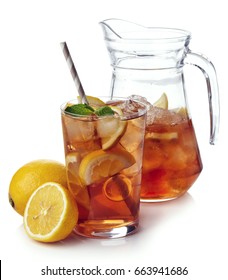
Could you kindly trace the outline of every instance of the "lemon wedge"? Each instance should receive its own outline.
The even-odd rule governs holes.
[[[185,118],[188,116],[187,108],[185,107],[180,107],[173,110],[173,111]]]
[[[67,173],[68,187],[70,191],[74,197],[79,207],[79,205],[80,205],[87,209],[89,209],[90,205],[90,201],[88,191],[83,184],[80,179],[78,172],[81,160],[81,158],[80,154],[76,152],[72,152],[66,156],[66,165]]]
[[[108,179],[107,180],[104,184],[103,186],[103,190],[106,197],[112,201],[122,201],[127,199],[131,193],[132,191],[132,183],[130,179],[124,175],[122,174],[118,174]]]
[[[96,97],[92,96],[88,96],[87,94],[86,98],[87,96],[87,100],[90,105],[94,107],[96,107],[105,106],[105,102],[104,102],[100,99]],[[77,98],[79,103],[81,103],[81,98],[79,95]]]
[[[135,159],[130,153],[125,150],[121,149],[116,149],[115,151],[111,151],[97,150],[90,153],[85,156],[81,162],[79,169],[79,175],[81,179],[85,185],[89,185],[104,178],[112,176],[116,174],[122,170],[131,166],[135,163]]]
[[[178,138],[178,133],[176,132],[169,132],[159,133],[155,132],[151,132],[146,134],[145,139],[163,140],[173,140]]]
[[[79,166],[80,166],[81,158],[80,154],[76,152],[75,152],[68,154],[66,157],[66,163],[67,177],[68,187],[73,195],[75,196],[78,194],[82,187],[82,183],[78,174]]]
[[[119,119],[121,118],[117,116],[108,116],[103,118],[102,118],[97,121],[97,131],[100,138],[101,136],[102,150],[106,150],[114,146],[119,140],[122,137],[126,130],[127,126],[127,121]],[[120,116],[124,115],[123,114],[121,109],[115,106],[110,106],[110,108]]]
[[[153,106],[158,107],[164,109],[168,109],[168,99],[166,93],[163,93],[159,99],[153,104]]]

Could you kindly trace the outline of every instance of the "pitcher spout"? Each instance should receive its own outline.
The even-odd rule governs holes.
[[[104,38],[113,66],[126,67],[126,64],[131,67],[140,69],[142,60],[143,58],[143,65],[146,69],[165,68],[177,67],[181,65],[187,49],[191,36],[189,32],[181,29],[148,27],[124,20],[114,18],[105,20],[100,23],[102,27],[104,35]]]
[[[114,18],[112,19],[108,19],[100,22],[100,24],[102,28],[104,35],[105,40],[112,40],[119,39],[122,37],[117,33],[121,31],[119,30],[118,32],[118,27],[121,20],[119,20]]]
[[[143,33],[141,32],[145,31],[144,32],[149,28],[132,22],[120,19],[114,18],[110,18],[112,19],[107,19],[99,23],[102,25],[102,26],[105,36],[106,39],[111,39],[109,40],[116,39],[123,39],[121,40],[133,39],[138,40]],[[145,39],[149,39],[147,36],[143,38]]]

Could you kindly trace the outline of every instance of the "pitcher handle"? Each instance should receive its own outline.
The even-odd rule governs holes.
[[[206,82],[208,93],[209,108],[210,118],[210,139],[209,141],[212,146],[216,143],[219,129],[220,108],[219,101],[219,92],[216,72],[215,68],[211,61],[208,58],[201,54],[190,51],[189,51],[185,59],[185,63],[188,64],[198,67],[203,73],[206,80]]]

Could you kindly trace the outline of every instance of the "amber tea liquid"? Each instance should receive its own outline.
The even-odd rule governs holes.
[[[141,195],[141,201],[158,201],[169,200],[180,196],[186,192],[193,184],[199,175],[202,169],[202,164],[192,122],[182,111],[180,113],[154,108],[155,112],[154,113],[155,117],[150,121],[149,119],[146,127],[144,148],[142,184]]]

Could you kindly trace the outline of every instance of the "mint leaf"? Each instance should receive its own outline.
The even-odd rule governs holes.
[[[94,113],[94,109],[90,106],[86,104],[74,104],[76,105],[68,106],[65,110],[65,112],[72,113],[70,114],[83,115],[90,115]]]
[[[98,116],[103,116],[114,115],[114,111],[108,106],[104,106],[99,108],[95,111],[95,114]]]

